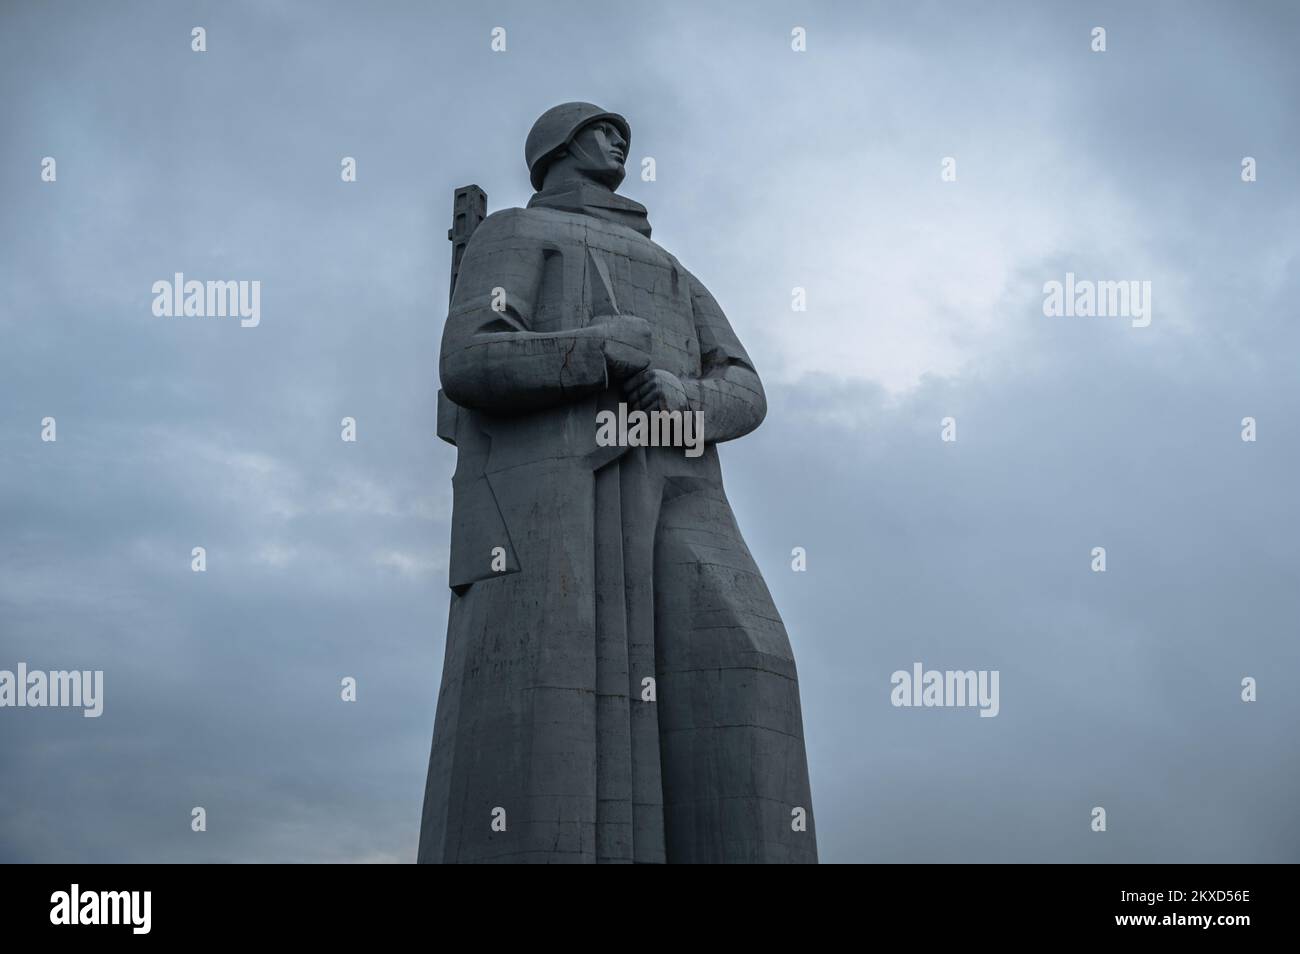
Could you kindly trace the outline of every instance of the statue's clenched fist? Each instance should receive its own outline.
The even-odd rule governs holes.
[[[624,391],[630,405],[636,410],[648,411],[652,410],[683,411],[689,410],[689,402],[687,393],[680,379],[666,370],[647,368],[627,380],[624,385]]]
[[[621,380],[629,378],[649,366],[651,359],[652,338],[650,325],[645,319],[627,315],[612,315],[595,317],[591,326],[604,336],[603,347],[609,372],[615,378]]]

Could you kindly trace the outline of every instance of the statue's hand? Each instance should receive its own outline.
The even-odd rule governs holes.
[[[646,369],[627,380],[624,385],[624,390],[630,404],[634,409],[646,411],[655,410],[678,411],[686,411],[690,409],[688,395],[680,379],[668,371],[660,369]]]
[[[645,319],[626,315],[598,316],[590,325],[604,335],[603,347],[608,368],[613,377],[621,380],[631,377],[649,366],[651,359],[652,338],[650,325]]]

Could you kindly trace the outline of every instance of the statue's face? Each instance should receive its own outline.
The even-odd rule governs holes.
[[[620,184],[625,174],[624,164],[627,157],[627,143],[615,125],[607,121],[602,120],[588,124],[581,129],[570,143],[567,154],[573,158],[573,168],[581,174],[605,183],[612,189]]]

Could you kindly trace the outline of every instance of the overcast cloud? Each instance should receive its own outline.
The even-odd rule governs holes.
[[[764,376],[771,408],[763,428],[722,451],[730,498],[787,624],[799,663],[820,851],[825,861],[1300,861],[1300,552],[1298,362],[1300,12],[1291,3],[471,3],[135,2],[112,5],[12,0],[0,19],[0,669],[104,669],[104,716],[53,709],[0,709],[0,861],[413,861],[444,641],[452,449],[434,438],[438,343],[446,308],[451,190],[476,181],[494,210],[528,201],[523,136],[545,107],[579,98],[625,113],[633,132],[626,193],[648,205],[656,238],[711,288]],[[918,660],[935,669],[1000,669],[1000,714],[890,706],[890,674]],[[154,317],[151,285],[173,276],[262,281],[261,325]],[[1043,317],[1043,284],[1066,276],[1152,282],[1152,321]],[[341,157],[357,158],[358,182],[340,182]],[[1091,27],[1107,28],[1107,53],[1090,52]],[[357,678],[358,702],[339,701],[342,677]],[[190,832],[191,807],[207,808],[208,831]],[[508,52],[488,49],[493,26],[507,28]],[[192,547],[207,548],[208,572],[190,572]],[[190,51],[191,27],[206,27],[208,52]],[[1257,158],[1258,182],[1241,182],[1242,156]],[[807,28],[807,53],[790,50],[791,27]],[[39,440],[43,417],[57,418],[57,443]],[[342,417],[357,419],[357,443],[340,441]],[[1106,807],[1108,831],[1090,831],[1092,807]],[[40,181],[43,156],[57,159],[57,183]],[[1240,701],[1245,676],[1258,679],[1258,702]],[[657,181],[637,176],[642,156],[656,158]],[[1090,571],[1094,546],[1107,548],[1107,572]],[[956,418],[958,441],[940,441],[942,418]],[[940,181],[945,156],[957,158],[957,182]],[[808,572],[790,570],[795,546],[807,549]],[[1258,441],[1240,440],[1245,416],[1258,420]],[[807,289],[807,312],[791,311],[793,287]]]

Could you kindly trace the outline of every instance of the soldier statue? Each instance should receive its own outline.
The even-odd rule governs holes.
[[[754,431],[766,415],[765,393],[752,363],[712,294],[672,255],[653,241],[645,207],[618,194],[632,134],[624,117],[577,101],[549,109],[534,124],[524,148],[534,194],[526,207],[486,214],[486,199],[476,186],[458,193],[453,295],[441,344],[439,434],[456,445],[448,631],[418,849],[419,862],[815,863],[817,854],[796,669],[787,633],[724,493],[716,445]],[[595,439],[599,413],[625,410],[702,412],[704,452],[693,457],[672,446],[604,446]]]

